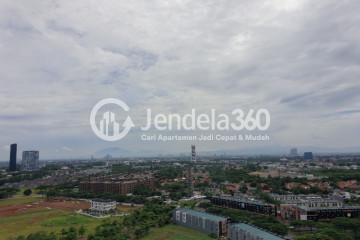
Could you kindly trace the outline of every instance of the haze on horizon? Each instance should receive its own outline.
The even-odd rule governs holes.
[[[187,152],[191,142],[176,142],[164,143],[140,141],[138,129],[133,129],[126,139],[112,143],[102,141],[93,134],[89,124],[89,113],[94,104],[103,98],[114,97],[124,100],[131,107],[131,115],[135,122],[143,122],[145,109],[149,107],[160,113],[185,113],[194,108],[204,111],[214,108],[222,112],[230,111],[234,108],[267,108],[271,113],[271,127],[268,133],[272,141],[257,143],[232,142],[226,143],[220,142],[195,143],[201,151],[243,151],[259,153],[288,151],[289,147],[298,147],[300,152],[309,149],[321,151],[360,151],[359,135],[360,131],[360,1],[311,0],[269,0],[221,1],[209,0],[189,1],[108,1],[100,3],[94,0],[62,1],[17,1],[5,0],[0,2],[0,160],[9,160],[9,144],[18,142],[18,159],[22,150],[39,149],[41,159],[87,157],[103,149],[120,148],[133,154],[161,154]]]

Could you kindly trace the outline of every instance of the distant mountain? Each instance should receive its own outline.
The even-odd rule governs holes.
[[[229,155],[227,156],[236,155],[245,155],[249,156],[260,155],[287,155],[292,147],[297,147],[300,155],[304,152],[309,151],[316,153],[324,154],[329,153],[360,153],[360,148],[350,148],[342,149],[330,148],[307,146],[261,146],[263,147],[256,146],[258,147],[253,147],[234,149],[221,149],[206,151],[196,150],[199,156]],[[183,151],[179,152],[167,152],[155,150],[151,151],[147,150],[141,150],[133,151],[116,147],[111,147],[109,148],[105,148],[97,151],[92,155],[97,158],[102,158],[106,156],[106,155],[110,155],[114,158],[119,157],[144,157],[165,156],[169,155],[174,156],[190,156],[190,147],[188,152]]]
[[[110,156],[114,158],[119,157],[140,157],[153,156],[157,156],[158,154],[157,152],[147,151],[133,151],[116,147],[112,147],[108,148],[105,148],[97,151],[92,155],[97,158],[102,158],[106,156],[107,155],[112,155]]]
[[[207,151],[198,151],[199,155],[207,156],[218,155],[246,155],[250,156],[259,155],[287,155],[292,147],[297,147],[300,155],[304,152],[310,151],[315,153],[322,154],[333,153],[331,154],[340,153],[360,153],[360,148],[328,148],[324,147],[302,146],[264,146],[260,147],[251,147],[239,149],[230,149]]]
[[[93,155],[94,157],[99,158],[105,157],[106,155],[110,155],[113,157],[126,157],[132,155],[131,151],[124,149],[116,147],[109,147],[111,148],[106,148],[96,151]]]

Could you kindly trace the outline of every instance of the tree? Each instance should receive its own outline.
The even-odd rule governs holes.
[[[78,232],[80,236],[84,236],[86,231],[85,227],[83,226],[81,226],[78,231]]]
[[[15,239],[17,240],[57,240],[57,238],[55,234],[53,233],[47,234],[49,233],[40,232],[36,232],[38,233],[33,233],[27,236],[28,237],[20,236]]]
[[[360,235],[360,220],[356,218],[346,218],[342,217],[344,218],[336,218],[334,221],[335,226],[340,229],[344,229],[352,232],[355,238],[359,237]]]
[[[24,190],[23,194],[26,196],[30,196],[32,194],[32,190],[31,189],[28,189]]]
[[[239,190],[240,192],[245,194],[248,190],[247,186],[244,184],[239,188]]]
[[[115,240],[136,239],[140,239],[148,233],[150,229],[155,227],[157,228],[169,223],[171,218],[171,212],[174,208],[172,207],[156,201],[146,203],[144,207],[135,211],[131,214],[124,217],[122,221],[105,222],[96,228],[95,233],[89,236],[87,240]]]
[[[4,188],[0,189],[0,199],[8,198],[12,196],[18,192],[20,190],[13,188]]]
[[[326,235],[320,234],[316,233],[318,234],[309,234],[305,235],[295,238],[295,240],[334,240],[334,239]]]
[[[348,234],[342,230],[338,229],[328,228],[324,228],[319,231],[319,234],[327,235],[328,236],[335,240],[339,239],[344,240],[352,240],[353,238]]]
[[[62,229],[61,234],[60,240],[77,240],[78,238],[78,234],[75,228],[74,227],[70,227],[68,230]]]
[[[140,185],[136,187],[135,186],[134,193],[132,194],[136,195],[145,196],[151,196],[152,194],[152,192],[150,188],[144,185]]]

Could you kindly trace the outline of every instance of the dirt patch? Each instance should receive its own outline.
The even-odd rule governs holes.
[[[85,201],[67,200],[52,200],[48,201],[43,201],[41,204],[42,208],[43,207],[54,209],[59,209],[67,211],[73,211],[81,209],[87,209],[91,206],[90,205],[89,203]]]
[[[72,212],[81,209],[86,209],[90,207],[89,203],[85,201],[70,200],[66,200],[60,199],[61,200],[54,199],[52,200],[42,200],[35,202],[27,204],[23,204],[1,207],[0,210],[0,217],[6,217],[24,213],[38,209],[57,209]]]

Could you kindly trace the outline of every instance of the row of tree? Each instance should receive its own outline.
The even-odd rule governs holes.
[[[49,199],[55,197],[61,197],[80,198],[84,198],[88,199],[97,198],[111,199],[120,202],[125,202],[129,203],[142,204],[146,202],[146,195],[152,195],[147,191],[140,188],[139,187],[138,191],[144,193],[144,195],[134,195],[130,196],[108,193],[101,193],[83,192],[79,191],[76,185],[70,185],[64,184],[66,185],[46,186],[41,186],[37,188],[38,193],[45,195]]]
[[[306,232],[300,236],[295,239],[297,240],[310,240],[314,239],[335,240],[339,239],[346,240],[360,240],[360,218],[335,218],[335,219],[316,222],[312,221],[295,221],[291,223],[295,231]]]
[[[62,229],[60,234],[42,232],[38,232],[30,234],[27,236],[20,236],[15,239],[16,240],[77,240],[84,239],[84,238],[86,232],[86,228],[82,226],[78,229],[74,228],[75,227],[71,227],[68,229]]]
[[[173,206],[165,205],[159,202],[152,202],[150,203],[146,203],[144,207],[123,218],[123,220],[119,221],[114,221],[110,223],[105,223],[97,227],[95,233],[89,236],[87,240],[123,240],[128,239],[132,240],[139,239],[147,234],[151,228],[161,227],[169,223],[171,218],[171,213]]]
[[[8,198],[16,194],[19,190],[20,189],[12,188],[1,188],[0,191],[0,199],[3,199]]]

